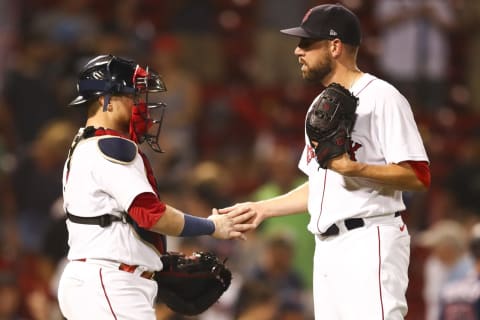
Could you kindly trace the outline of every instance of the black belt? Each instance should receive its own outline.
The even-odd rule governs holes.
[[[345,219],[343,222],[347,230],[351,230],[362,227],[366,224],[363,218],[348,218],[350,219]],[[339,234],[340,230],[337,224],[332,224],[326,231],[321,234],[322,238],[323,237],[335,236]],[[394,215],[394,217],[397,217],[401,215],[398,211]]]
[[[68,219],[73,222],[75,223],[82,224],[94,225],[98,225],[101,227],[108,227],[114,222],[120,221],[125,223],[127,222],[125,218],[123,218],[113,215],[109,214],[105,214],[100,216],[90,217],[84,217],[76,216],[72,214],[67,211],[66,214]]]

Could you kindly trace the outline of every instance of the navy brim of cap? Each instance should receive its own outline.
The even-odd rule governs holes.
[[[280,30],[280,32],[287,35],[294,36],[302,38],[314,38],[312,35],[307,33],[303,28],[299,27],[294,27],[296,28],[292,28],[284,29]]]

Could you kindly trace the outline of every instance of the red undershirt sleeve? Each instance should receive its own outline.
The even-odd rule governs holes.
[[[137,195],[130,206],[128,213],[133,220],[141,227],[145,229],[150,229],[163,215],[166,209],[166,207],[164,203],[160,201],[156,195],[152,193],[143,193],[138,195]]]
[[[411,167],[414,171],[418,179],[428,188],[430,187],[431,181],[431,176],[429,167],[428,162],[424,161],[407,161],[407,162]]]

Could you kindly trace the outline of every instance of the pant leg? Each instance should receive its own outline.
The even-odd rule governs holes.
[[[157,290],[156,281],[149,280],[130,273],[106,266],[90,263],[73,261],[68,263],[60,279],[58,293],[59,304],[63,315],[69,320],[94,319],[105,320],[109,319],[124,320],[144,319],[149,320],[155,320],[154,301]]]
[[[408,272],[410,237],[400,217],[378,225],[372,225],[347,232],[338,236],[321,240],[317,238],[316,243],[314,275],[314,295],[315,319],[347,320],[366,319],[377,320],[403,320],[407,312],[406,296],[405,295],[408,283]]]

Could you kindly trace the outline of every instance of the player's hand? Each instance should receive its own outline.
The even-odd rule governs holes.
[[[218,210],[220,214],[228,214],[232,213],[239,214],[254,214],[249,222],[253,225],[253,228],[257,228],[260,224],[266,217],[262,208],[261,204],[258,202],[246,202],[242,203],[239,203],[229,207],[223,208]]]
[[[328,168],[333,171],[334,171],[344,176],[355,176],[358,171],[359,167],[359,163],[355,161],[352,161],[347,153],[345,153],[341,155],[334,158],[329,161]]]
[[[254,225],[250,222],[256,212],[250,211],[232,211],[225,214],[219,214],[217,209],[213,209],[212,214],[207,218],[214,222],[215,226],[215,231],[212,236],[219,239],[238,239],[246,240],[244,233],[252,229],[254,229]]]

